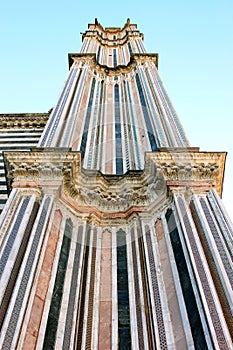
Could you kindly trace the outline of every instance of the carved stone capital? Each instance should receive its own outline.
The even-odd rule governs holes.
[[[61,184],[66,173],[71,171],[72,167],[72,164],[81,164],[81,155],[77,152],[70,152],[66,149],[60,149],[60,151],[51,148],[49,149],[36,149],[36,151],[28,152],[5,152],[4,157],[6,166],[8,183],[9,187],[10,187],[13,181],[13,187],[34,187],[43,188],[56,187]]]
[[[42,198],[42,194],[40,190],[41,189],[35,188],[21,188],[18,193],[22,196],[28,196],[35,195],[37,199],[41,199]]]
[[[218,193],[221,197],[222,192],[223,178],[224,175],[226,152],[198,152],[191,149],[177,151],[173,148],[169,153],[169,149],[165,152],[158,152],[148,153],[146,157],[146,163],[151,161],[155,162],[158,170],[162,172],[168,184],[179,187],[179,186],[204,188],[214,187],[215,186]]]

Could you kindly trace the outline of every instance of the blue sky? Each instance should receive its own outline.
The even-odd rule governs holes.
[[[35,112],[44,112],[49,110],[55,103],[68,72],[68,64],[67,53],[78,52],[81,45],[81,32],[85,31],[88,23],[93,23],[95,16],[103,26],[123,26],[127,18],[131,19],[145,35],[145,44],[148,52],[159,52],[159,72],[193,146],[199,146],[202,151],[228,151],[226,166],[223,199],[228,211],[233,219],[233,177],[233,50],[233,0],[208,0],[184,1],[178,0],[110,1],[88,1],[50,0],[32,1],[24,0],[18,1],[14,0],[1,3],[0,25],[0,113]]]

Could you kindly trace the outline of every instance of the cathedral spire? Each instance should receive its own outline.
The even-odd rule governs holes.
[[[83,153],[83,166],[87,169],[95,169],[105,173],[124,173],[129,170],[143,169],[145,151],[157,151],[161,148],[185,148],[190,146],[178,117],[158,73],[158,54],[147,54],[143,41],[143,34],[128,19],[123,28],[111,27],[103,28],[96,19],[94,24],[89,24],[88,29],[83,35],[83,42],[79,54],[69,54],[70,72],[39,143],[40,147],[67,147]]]

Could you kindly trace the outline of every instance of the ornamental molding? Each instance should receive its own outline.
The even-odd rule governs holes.
[[[7,172],[7,177],[15,181],[28,180],[37,181],[47,179],[62,178],[65,173],[71,169],[72,165],[76,163],[81,164],[81,158],[80,153],[76,152],[69,152],[69,150],[60,148],[58,152],[56,148],[44,149],[36,148],[37,151],[27,152],[4,152],[4,158],[6,166]]]
[[[152,161],[156,163],[158,171],[162,172],[166,180],[169,185],[183,186],[190,187],[197,187],[199,188],[209,186],[215,187],[220,197],[222,195],[222,191],[225,167],[226,152],[199,152],[188,147],[185,152],[179,148],[177,152],[174,147],[169,153],[169,147],[166,152],[153,152],[146,154],[146,162]]]
[[[87,35],[86,34],[86,38],[94,38],[99,42],[102,47],[107,48],[116,48],[120,46],[121,47],[127,44],[127,42],[130,42],[129,38],[135,38],[135,37],[144,39],[144,38],[143,34],[134,31],[134,32],[129,33],[125,34],[126,35],[122,37],[117,39],[110,39],[105,37],[105,38],[100,35],[98,31],[92,31],[91,34]]]
[[[133,27],[133,31],[136,30],[139,32],[137,29],[137,24],[132,24],[130,23],[130,19],[128,18],[123,28],[117,27],[108,27],[104,28],[98,21],[96,17],[94,24],[89,23],[88,26],[88,30],[84,33],[83,34],[83,39],[85,36],[85,34],[94,32],[93,31],[93,27],[94,27],[94,31],[97,31],[102,33],[102,35],[113,34],[119,33],[118,34],[128,31],[126,30],[132,30],[131,27]]]
[[[134,207],[142,208],[150,206],[164,194],[166,195],[166,184],[163,177],[158,175],[155,164],[151,163],[147,172],[141,171],[130,171],[124,175],[117,176],[113,175],[104,175],[98,171],[92,171],[83,169],[81,165],[81,153],[63,150],[63,152],[55,150],[47,151],[44,149],[39,152],[5,152],[4,155],[9,186],[19,188],[32,187],[41,188],[44,193],[49,189],[57,186],[57,190],[64,196],[73,201],[77,207],[94,207],[103,212],[112,212],[127,211]]]
[[[94,54],[72,54],[72,53],[68,55],[69,59],[69,66],[71,67],[74,61],[75,62],[81,62],[84,64],[89,64],[91,69],[96,71],[98,73],[103,75],[112,76],[118,76],[122,74],[127,74],[131,72],[137,65],[138,64],[143,64],[147,62],[154,63],[157,68],[158,68],[158,55],[157,53],[149,54],[131,54],[130,60],[128,64],[126,65],[119,65],[115,67],[110,67],[106,65],[101,65],[96,59],[96,55]]]
[[[92,214],[99,216],[104,215],[110,216],[115,219],[119,216],[132,215],[136,212],[155,213],[163,204],[166,199],[172,200],[172,193],[188,191],[195,192],[197,187],[203,193],[215,186],[221,196],[225,159],[226,153],[175,152],[156,152],[146,153],[144,171],[132,170],[123,175],[106,175],[98,171],[82,169],[81,153],[63,149],[36,149],[32,152],[4,152],[8,181],[13,183],[13,188],[31,187],[40,189],[44,194],[54,189],[60,199],[80,212]],[[170,187],[171,192],[167,191]]]
[[[37,113],[7,114],[0,114],[0,129],[32,129],[44,128],[48,120],[49,116],[49,112],[47,113]]]
[[[30,196],[35,195],[35,196],[37,200],[41,200],[42,198],[42,194],[40,190],[41,189],[35,188],[20,188],[18,191],[18,195],[20,195],[22,197],[26,197]]]
[[[145,207],[149,206],[157,200],[162,194],[166,193],[166,184],[163,178],[158,176],[155,166],[152,166],[149,173],[135,171],[131,171],[124,175],[117,178],[117,177],[110,175],[103,175],[99,172],[93,172],[92,174],[88,171],[82,171],[78,168],[72,168],[73,172],[67,173],[64,177],[62,192],[67,196],[70,197],[77,202],[79,206],[93,206],[104,212],[117,212],[121,211],[125,212],[133,207]]]

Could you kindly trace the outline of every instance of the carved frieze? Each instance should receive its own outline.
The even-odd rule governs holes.
[[[72,178],[72,174],[67,172],[64,177],[63,188],[63,192],[77,201],[79,205],[94,206],[106,212],[113,211],[125,211],[134,206],[148,206],[157,199],[160,195],[166,191],[166,186],[163,177],[158,177],[157,173],[155,168],[154,177],[148,176],[143,173],[135,179],[133,174],[128,174],[123,177],[117,182],[112,179],[111,176],[103,176],[98,172],[96,176],[88,177],[82,173],[79,177]]]
[[[162,163],[159,167],[162,171],[166,179],[173,180],[194,180],[201,179],[199,180],[208,179],[213,179],[218,175],[220,171],[219,167],[217,163],[204,163],[197,165],[186,164],[178,163],[173,163],[169,164],[165,163]]]
[[[47,113],[33,113],[11,114],[0,114],[0,129],[43,129],[45,126],[49,117],[49,112]]]
[[[215,187],[220,197],[222,193],[223,177],[224,176],[226,152],[204,152],[190,151],[187,147],[187,150],[182,152],[176,152],[174,148],[170,153],[168,148],[166,152],[156,152],[148,154],[146,158],[146,163],[152,161],[156,163],[157,169],[162,172],[167,182],[172,182],[178,186],[182,185],[188,187],[199,186],[197,187],[206,186],[207,181]]]
[[[74,54],[70,53],[69,56],[69,65],[71,66],[74,61],[77,62],[81,62],[84,64],[88,62],[90,66],[91,69],[96,71],[98,73],[103,75],[114,76],[118,76],[122,74],[127,74],[131,72],[136,66],[138,63],[153,62],[157,68],[158,66],[158,54],[154,53],[155,54],[149,54],[145,53],[141,54],[132,54],[129,63],[126,65],[119,65],[115,67],[110,67],[106,65],[102,65],[97,62],[99,61],[96,61],[96,55],[94,54]]]
[[[42,188],[44,192],[51,187],[56,188],[60,196],[72,202],[72,205],[85,211],[85,207],[90,213],[92,210],[107,213],[127,212],[132,208],[132,214],[135,210],[144,211],[150,210],[158,205],[162,205],[161,201],[167,197],[168,193],[167,189],[171,187],[189,191],[196,187],[203,190],[214,185],[221,195],[222,182],[224,169],[225,153],[176,152],[155,152],[146,154],[145,167],[143,171],[130,171],[123,175],[104,175],[98,171],[83,170],[81,160],[81,154],[78,152],[73,152],[66,149],[38,149],[38,151],[30,152],[6,152],[5,155],[7,166],[9,179],[14,179],[13,187],[25,186]]]

